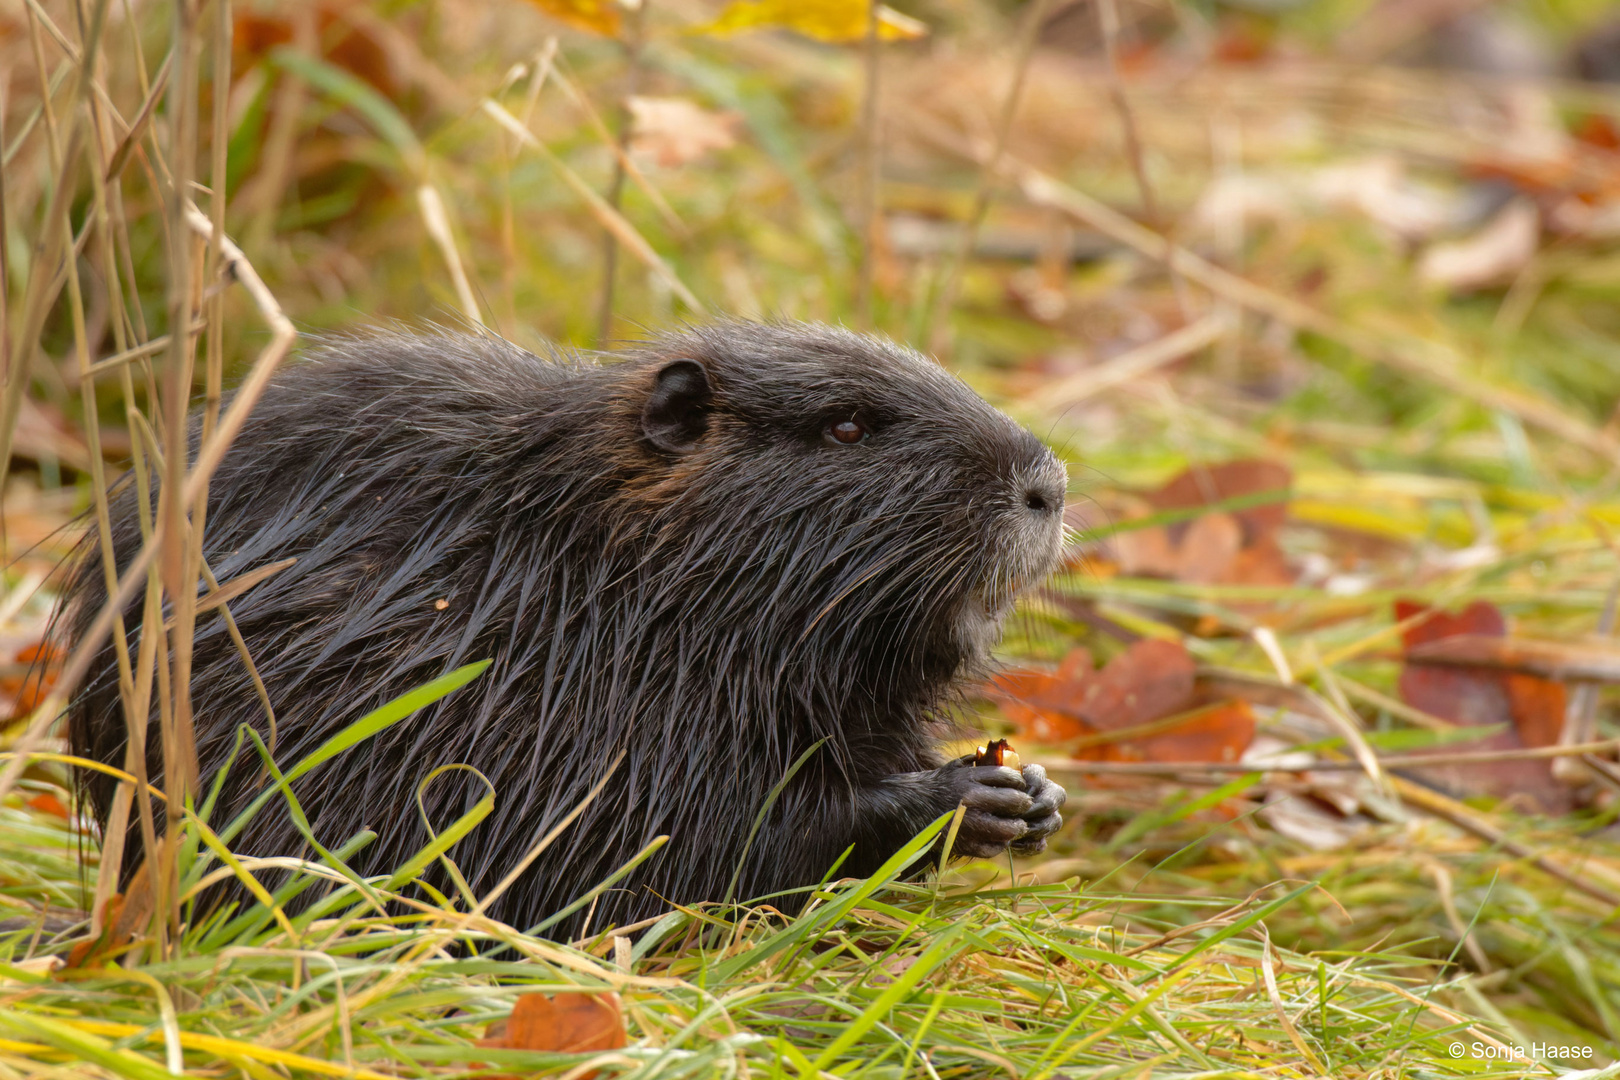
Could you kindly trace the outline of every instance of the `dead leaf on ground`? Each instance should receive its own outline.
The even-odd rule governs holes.
[[[130,879],[126,891],[109,897],[103,908],[102,929],[99,936],[79,942],[70,952],[65,969],[77,969],[94,967],[116,959],[150,923],[155,907],[146,863],[142,862]]]
[[[1424,253],[1418,264],[1418,276],[1423,283],[1456,292],[1467,292],[1511,283],[1536,252],[1540,238],[1540,213],[1535,204],[1526,199],[1515,199],[1474,234],[1458,241],[1435,244]]]
[[[722,11],[712,22],[697,28],[694,32],[723,36],[759,29],[786,29],[820,41],[833,43],[862,41],[867,36],[870,7],[868,0],[736,0]],[[926,24],[881,4],[877,9],[879,39],[886,41],[913,40],[927,35]]]
[[[1273,791],[1267,794],[1263,808],[1259,812],[1259,817],[1278,833],[1314,851],[1336,850],[1347,845],[1365,832],[1369,823],[1337,812],[1304,795]]]
[[[340,0],[328,0],[316,6],[315,27],[322,58],[362,79],[391,100],[397,100],[403,90],[388,50],[369,29],[349,22],[343,10],[350,6]],[[232,70],[239,75],[248,71],[278,46],[295,43],[297,23],[287,12],[266,5],[263,9],[239,11],[233,21],[232,46]]]
[[[548,15],[574,28],[610,37],[617,37],[621,28],[620,5],[612,0],[528,0],[532,5]]]
[[[1437,717],[1465,726],[1506,726],[1508,730],[1470,743],[1448,743],[1442,752],[1522,749],[1556,744],[1561,731],[1568,698],[1562,683],[1527,674],[1490,668],[1423,662],[1412,652],[1431,642],[1462,636],[1507,637],[1507,622],[1498,608],[1485,601],[1476,601],[1458,613],[1435,612],[1402,633],[1408,653],[1397,686],[1404,702]],[[1452,765],[1416,770],[1419,776],[1454,795],[1530,796],[1551,813],[1570,809],[1570,790],[1556,781],[1546,760],[1527,760],[1468,765]],[[1431,610],[1419,602],[1400,600],[1395,603],[1395,617],[1402,622]]]
[[[710,111],[685,98],[633,96],[626,101],[632,117],[631,152],[648,157],[662,167],[678,167],[698,160],[713,151],[725,150],[735,145],[741,118],[738,113]]]
[[[1256,718],[1245,701],[1201,702],[1195,694],[1195,665],[1184,647],[1176,642],[1145,638],[1112,659],[1101,670],[1092,670],[1090,655],[1083,649],[1073,650],[1055,673],[1024,669],[1002,673],[985,690],[1026,737],[1037,742],[1067,744],[1076,759],[1094,761],[1236,761],[1253,738]]]
[[[528,993],[517,996],[509,1020],[493,1023],[478,1044],[483,1047],[569,1053],[597,1052],[621,1048],[627,1045],[627,1035],[619,996],[612,993],[593,994],[567,993],[552,995]],[[583,1075],[579,1080],[588,1080],[600,1074],[593,1071]],[[502,1074],[489,1080],[507,1080]]]
[[[1194,584],[1291,585],[1295,578],[1274,535],[1287,518],[1287,492],[1292,482],[1292,472],[1283,465],[1258,459],[1244,459],[1211,466],[1193,466],[1147,496],[1129,516],[1144,517],[1156,512],[1189,510],[1276,491],[1277,499],[1232,510],[1217,510],[1166,525],[1123,530],[1109,539],[1122,573],[1166,578]]]
[[[60,648],[45,642],[36,642],[17,651],[7,672],[0,676],[0,704],[4,710],[0,713],[8,722],[18,720],[31,714],[39,705],[54,686],[63,657]]]
[[[29,808],[66,820],[70,818],[71,814],[67,806],[54,793],[46,792],[34,796],[26,801]]]

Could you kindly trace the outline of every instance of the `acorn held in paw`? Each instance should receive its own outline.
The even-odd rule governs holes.
[[[621,749],[626,755],[602,791],[493,905],[494,917],[532,926],[607,877],[659,834],[670,842],[596,902],[592,926],[629,923],[679,903],[722,900],[740,863],[740,899],[813,885],[849,849],[841,873],[867,875],[934,818],[967,803],[955,850],[971,855],[1037,851],[1059,824],[1063,792],[1038,768],[945,761],[938,749],[964,679],[981,675],[1019,590],[1039,581],[1058,561],[1066,474],[1050,450],[930,360],[886,341],[820,325],[724,322],[659,338],[621,357],[541,358],[495,337],[380,333],[328,341],[277,376],[211,482],[203,553],[220,581],[290,557],[298,561],[230,603],[278,715],[277,760],[294,764],[369,710],[472,660],[494,661],[476,681],[302,777],[292,785],[318,840],[333,848],[366,827],[378,837],[350,861],[361,874],[389,873],[430,840],[417,810],[417,787],[439,765],[467,763],[496,787],[496,809],[451,852],[474,892],[483,895],[580,802]],[[243,724],[267,730],[255,689],[218,611],[199,616],[192,690],[202,776],[221,766]],[[70,707],[74,752],[121,767],[126,733],[110,645]],[[279,800],[265,807],[233,846],[256,856],[299,855],[306,845]],[[69,632],[77,641],[104,600],[103,573],[92,535],[70,580]],[[475,776],[450,770],[421,791],[428,820],[442,829],[486,794]],[[126,483],[113,504],[117,561],[126,567],[140,545],[135,485]],[[239,760],[225,782],[213,820],[228,821],[257,794],[261,769]],[[826,740],[782,792],[750,847],[747,837],[765,798],[803,751]],[[114,787],[95,772],[82,778],[92,808],[106,819]],[[129,832],[125,873],[141,859],[139,830]],[[155,718],[146,760],[162,762]],[[583,911],[552,933],[578,930]],[[126,618],[134,649],[139,610]]]
[[[989,742],[985,746],[977,748],[973,762],[976,765],[1006,766],[1018,771],[1021,767],[1021,761],[1017,752],[1013,750],[1005,738]]]

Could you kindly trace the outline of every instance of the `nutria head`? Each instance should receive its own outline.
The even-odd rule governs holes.
[[[705,565],[729,565],[728,577],[707,583],[724,596],[713,618],[784,626],[798,637],[778,663],[806,663],[846,677],[864,699],[893,701],[896,679],[924,698],[964,672],[980,673],[1018,594],[1050,573],[1060,555],[1067,472],[1052,451],[936,363],[888,341],[822,325],[721,323],[660,340],[652,346],[624,409],[636,409],[647,496],[655,504],[661,583],[689,593],[705,587],[692,575]]]

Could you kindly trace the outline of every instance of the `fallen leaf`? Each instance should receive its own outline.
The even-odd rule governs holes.
[[[1243,546],[1243,527],[1235,516],[1225,513],[1210,513],[1195,519],[1189,524],[1178,545],[1174,576],[1176,580],[1194,584],[1215,584],[1223,581]]]
[[[1082,649],[1073,650],[1056,673],[1017,669],[997,675],[985,692],[1028,739],[1040,742],[1068,745],[1076,759],[1098,761],[1237,761],[1253,739],[1256,717],[1245,701],[1225,700],[1199,707],[1194,695],[1196,671],[1192,658],[1180,643],[1146,638],[1116,656],[1100,670],[1092,670],[1090,655]]]
[[[1083,683],[1092,676],[1092,660],[1085,648],[1076,648],[1069,653],[1057,671],[1052,673],[1030,669],[1011,669],[998,674],[984,690],[999,705],[1004,715],[1033,741],[1048,744],[1064,743],[1078,738],[1093,730],[1076,710]]]
[[[154,911],[154,901],[147,864],[143,861],[130,878],[125,892],[113,894],[104,904],[101,931],[98,937],[79,942],[70,952],[65,968],[74,969],[93,967],[114,959],[149,925]]]
[[[66,805],[53,793],[47,792],[36,795],[27,801],[26,805],[32,809],[58,817],[65,820],[70,818],[71,814]]]
[[[1296,578],[1274,536],[1287,518],[1292,473],[1285,466],[1259,459],[1242,459],[1211,466],[1193,466],[1141,500],[1125,504],[1122,515],[1126,521],[1159,513],[1193,510],[1251,498],[1256,504],[1217,510],[1168,524],[1124,529],[1108,539],[1123,574],[1163,577],[1194,584],[1292,585]]]
[[[1172,542],[1168,530],[1161,526],[1139,528],[1127,528],[1110,537],[1108,543],[1117,561],[1120,572],[1130,576],[1174,578],[1181,566],[1180,547]],[[1127,510],[1124,515],[1127,524],[1131,519],[1148,516],[1149,511],[1144,508],[1134,512]]]
[[[736,132],[741,120],[740,114],[731,112],[721,113],[705,109],[684,98],[635,96],[628,99],[627,104],[632,116],[631,148],[633,152],[650,157],[661,167],[676,167],[698,160],[710,152],[728,149],[736,144]]]
[[[1509,750],[1551,745],[1558,741],[1567,705],[1567,691],[1562,683],[1533,675],[1491,668],[1423,662],[1421,647],[1450,638],[1506,638],[1508,624],[1498,608],[1486,601],[1476,601],[1458,613],[1433,612],[1418,602],[1397,600],[1394,614],[1401,623],[1428,612],[1427,618],[1402,631],[1407,653],[1397,685],[1404,702],[1447,721],[1466,726],[1506,727],[1497,734],[1467,743],[1450,743],[1434,752],[1469,750]],[[1454,795],[1529,796],[1551,813],[1571,808],[1570,789],[1556,781],[1547,760],[1520,760],[1467,765],[1450,765],[1414,770],[1419,777]]]
[[[1435,244],[1424,252],[1417,269],[1419,280],[1428,285],[1441,287],[1454,292],[1466,292],[1510,283],[1536,253],[1540,237],[1540,213],[1533,202],[1521,198],[1511,202],[1474,234],[1462,240]]]
[[[548,15],[572,27],[605,36],[617,37],[621,27],[620,6],[615,0],[528,0],[532,5]]]
[[[1620,646],[1610,637],[1597,637],[1569,640],[1536,639],[1519,637],[1506,638],[1486,633],[1477,634],[1461,633],[1452,637],[1430,640],[1409,649],[1410,659],[1428,664],[1488,667],[1531,674],[1554,680],[1588,680],[1602,682],[1620,682]]]
[[[1334,850],[1346,846],[1366,830],[1369,822],[1344,817],[1331,812],[1309,797],[1274,791],[1267,795],[1265,805],[1259,812],[1259,817],[1280,834],[1314,851]]]
[[[595,994],[569,993],[553,995],[526,993],[516,997],[509,1019],[493,1024],[478,1045],[484,1047],[570,1053],[594,1052],[621,1048],[627,1045],[627,1035],[619,996],[612,993]],[[599,1074],[592,1070],[578,1079],[589,1080]],[[489,1080],[507,1080],[504,1075]]]
[[[722,36],[758,29],[786,29],[823,42],[845,43],[863,40],[867,36],[870,8],[868,0],[735,0],[711,23],[696,28],[694,32]],[[912,40],[927,35],[927,25],[881,4],[877,9],[879,38],[885,41]]]
[[[1457,193],[1412,179],[1405,161],[1395,154],[1381,154],[1344,163],[1327,165],[1315,171],[1307,185],[1312,198],[1327,208],[1351,210],[1409,242],[1425,240],[1444,230],[1457,227],[1467,212],[1466,199]]]
[[[1081,748],[1074,756],[1082,760],[1169,763],[1174,762],[1234,762],[1239,760],[1253,739],[1258,722],[1249,704],[1240,700],[1229,700],[1202,707],[1176,717],[1174,723],[1152,734],[1142,734]]]
[[[1244,545],[1248,545],[1280,528],[1287,520],[1288,489],[1292,486],[1292,472],[1286,466],[1261,459],[1240,459],[1215,465],[1191,466],[1147,499],[1159,510],[1190,509],[1248,496],[1257,497],[1276,492],[1275,497],[1256,505],[1228,511],[1242,525]],[[1179,527],[1171,526],[1173,535]]]
[[[10,710],[4,714],[7,720],[18,720],[32,714],[54,686],[63,657],[60,647],[42,641],[26,646],[13,655],[13,664],[21,669],[0,677],[0,701],[10,699]]]
[[[1078,716],[1095,730],[1101,731],[1144,723],[1181,711],[1191,702],[1196,673],[1194,662],[1183,646],[1176,642],[1148,638],[1137,642],[1113,659],[1085,683],[1074,707]]]
[[[329,1],[316,6],[316,25],[321,57],[362,79],[391,100],[397,100],[402,89],[388,50],[370,30],[344,17],[343,3]],[[261,61],[276,47],[294,43],[296,24],[283,7],[265,6],[258,10],[241,10],[234,16],[232,36],[232,72],[244,73]]]

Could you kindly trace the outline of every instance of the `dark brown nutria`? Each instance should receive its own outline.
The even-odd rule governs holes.
[[[724,900],[764,800],[803,751],[827,740],[783,789],[742,864],[736,899],[814,885],[848,849],[840,874],[867,875],[936,816],[967,803],[954,851],[978,856],[1039,851],[1058,825],[1064,792],[1041,771],[943,761],[936,743],[962,677],[981,670],[1016,595],[1045,576],[1059,555],[1067,474],[1053,452],[934,363],[892,343],[821,325],[724,322],[660,338],[619,360],[540,358],[492,336],[378,334],[328,341],[274,379],[211,483],[204,553],[220,581],[293,556],[297,562],[230,603],[278,715],[277,762],[287,768],[368,711],[465,663],[493,659],[481,677],[292,784],[317,839],[331,848],[368,826],[378,838],[350,861],[361,874],[389,873],[429,841],[416,801],[426,774],[448,762],[472,765],[496,788],[496,808],[451,853],[480,897],[583,799],[621,749],[627,754],[603,791],[491,908],[494,917],[529,927],[590,889],[661,833],[669,844],[598,901],[591,925],[625,924],[677,903]],[[221,617],[203,614],[196,634],[193,689],[197,752],[205,782],[228,756],[241,724],[265,731],[264,711]],[[69,711],[75,753],[121,766],[127,741],[110,645]],[[233,843],[237,851],[266,857],[307,851],[279,797]],[[436,830],[464,814],[487,790],[468,772],[450,771],[427,786],[421,800]],[[92,532],[70,584],[69,633],[81,636],[106,595]],[[227,822],[266,786],[251,749],[230,771],[212,821]],[[114,504],[119,566],[139,549],[135,497],[126,487]],[[104,821],[113,788],[103,775],[86,776],[88,798]],[[139,860],[139,834],[131,830],[125,873]],[[161,761],[155,721],[147,760]]]

